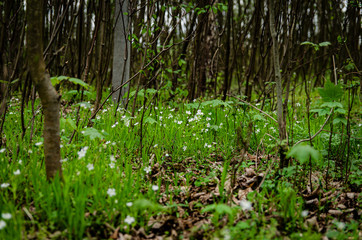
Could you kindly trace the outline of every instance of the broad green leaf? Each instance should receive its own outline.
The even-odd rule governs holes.
[[[201,104],[197,103],[189,103],[184,105],[186,106],[184,107],[196,109],[200,107],[198,106]]]
[[[339,84],[337,85],[334,84],[329,81],[328,80],[325,84],[324,88],[319,88],[318,90],[324,102],[330,102],[337,101],[342,97],[344,92]]]
[[[153,94],[157,93],[157,90],[153,89],[154,88],[150,88],[146,90],[146,93],[149,94]]]
[[[150,211],[161,210],[163,208],[162,206],[156,203],[154,203],[146,199],[139,199],[135,201],[133,205],[135,209],[140,210],[152,210]]]
[[[309,41],[304,41],[306,42],[303,42],[299,45],[316,45],[314,43]]]
[[[61,81],[69,79],[69,77],[65,76],[59,76],[57,77],[59,81]]]
[[[218,131],[219,127],[220,126],[215,125],[211,125],[210,128],[211,129],[216,130],[214,131]]]
[[[324,116],[329,114],[331,112],[327,109],[313,109],[309,111],[312,112],[318,113],[319,116]]]
[[[342,114],[346,114],[348,112],[344,109],[342,108],[338,108],[334,110],[336,111],[334,112]]]
[[[93,128],[84,128],[86,129],[82,130],[83,135],[90,137],[91,140],[94,140],[96,138],[103,139],[104,137],[97,129]]]
[[[224,214],[233,215],[232,208],[225,204],[212,204],[207,206],[201,211],[202,213],[207,212],[215,212],[220,215]]]
[[[242,230],[243,229],[247,229],[251,227],[248,222],[244,221],[239,221],[236,226],[237,228]]]
[[[343,108],[343,105],[339,102],[326,102],[322,104],[321,107],[336,108]]]
[[[186,62],[186,61],[182,59],[181,58],[178,62],[179,66],[181,66],[187,63]]]
[[[76,130],[77,127],[75,122],[71,117],[67,117],[66,122],[65,123],[69,125],[73,130]]]
[[[254,116],[252,117],[254,121],[258,121],[259,120],[263,121],[266,119],[260,114],[254,114],[256,115],[252,115]]]
[[[333,121],[334,126],[336,124],[341,123],[345,125],[347,125],[347,120],[344,118],[343,118],[337,117],[339,118],[335,118]]]
[[[69,78],[68,80],[73,83],[81,86],[85,88],[86,89],[88,89],[89,85],[83,81],[77,78]]]
[[[319,46],[323,47],[331,45],[331,43],[327,41],[326,42],[322,42],[318,44]]]
[[[150,117],[147,117],[144,121],[144,123],[148,123],[153,124],[158,122],[154,119]]]
[[[71,90],[67,92],[66,91],[65,95],[74,95],[78,94],[78,91],[76,90]]]
[[[50,79],[53,86],[54,86],[60,83],[60,79],[59,81],[58,77],[51,77]]]
[[[308,162],[310,157],[313,163],[314,162],[318,161],[319,157],[319,152],[309,145],[301,144],[297,144],[299,145],[294,146],[288,154],[287,157],[293,157],[297,159],[301,164],[304,164]]]
[[[89,108],[91,107],[91,104],[87,102],[81,102],[76,105],[79,105],[80,107]]]

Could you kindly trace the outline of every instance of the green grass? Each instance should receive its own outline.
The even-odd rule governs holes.
[[[278,139],[277,124],[256,111],[234,100],[229,102],[199,100],[192,103],[172,103],[154,102],[145,110],[139,106],[133,119],[130,112],[119,109],[115,115],[115,107],[108,103],[94,120],[92,128],[86,128],[91,112],[90,104],[82,104],[80,110],[80,125],[75,127],[77,104],[69,105],[62,109],[61,134],[61,151],[64,182],[57,178],[51,182],[46,181],[43,160],[42,116],[40,112],[35,116],[32,137],[31,132],[31,106],[26,107],[24,114],[25,125],[30,124],[23,139],[21,132],[19,100],[12,99],[4,127],[5,147],[0,154],[0,184],[9,183],[0,189],[0,213],[11,213],[11,219],[1,219],[6,225],[0,231],[0,239],[56,238],[77,239],[91,238],[108,239],[118,227],[119,233],[134,235],[137,229],[143,228],[146,233],[153,232],[151,223],[171,215],[188,220],[194,211],[207,220],[200,228],[190,228],[179,232],[179,236],[191,232],[191,238],[201,238],[260,239],[280,238],[286,235],[296,239],[319,239],[323,234],[306,225],[301,212],[306,209],[298,187],[304,190],[307,183],[304,173],[297,172],[278,180],[274,178],[277,162],[264,156],[275,156],[277,143],[272,137]],[[244,138],[251,133],[249,153],[254,154],[257,150],[265,152],[255,172],[267,174],[262,189],[249,193],[247,198],[253,205],[253,210],[246,211],[236,204],[230,204],[228,193],[224,188],[232,171],[231,160],[239,156],[236,129],[240,126]],[[293,124],[293,141],[308,137],[305,108],[296,106]],[[343,236],[358,237],[358,224],[352,221],[343,228],[333,227],[328,233],[339,239]],[[314,141],[314,148],[323,153],[328,146],[328,133],[322,133]],[[311,115],[311,133],[316,132],[324,121],[323,117]],[[192,197],[193,191],[211,193],[207,201],[194,201]],[[355,153],[359,147],[357,139],[351,141],[352,159],[356,164],[361,156]],[[236,172],[241,175],[246,167],[256,164],[246,159]],[[327,165],[324,157],[313,169],[323,171]],[[144,112],[142,135],[143,148],[140,150],[140,124],[143,110]],[[246,132],[250,120],[254,123],[252,133]],[[171,227],[162,232],[163,236],[171,235]],[[353,122],[353,131],[361,131],[358,124]],[[76,133],[70,145],[69,139],[75,129]],[[211,192],[217,185],[220,193]],[[40,104],[37,99],[35,109]],[[300,165],[300,169],[309,170]],[[193,209],[188,208],[192,202]],[[275,113],[269,112],[275,118]]]

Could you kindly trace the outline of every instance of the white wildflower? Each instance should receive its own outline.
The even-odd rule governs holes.
[[[9,213],[2,213],[2,218],[6,220],[8,220],[12,218],[12,215]]]
[[[10,184],[8,183],[2,183],[1,186],[1,188],[6,188],[10,186]]]
[[[147,167],[145,167],[144,170],[146,173],[147,174],[151,172],[151,167],[149,166]]]
[[[128,215],[127,216],[124,221],[126,221],[124,222],[130,225],[135,221],[135,218]]]
[[[158,191],[159,189],[158,185],[152,185],[152,190],[154,191]]]
[[[132,202],[128,202],[127,201],[126,206],[129,207],[133,206],[133,203]]]
[[[309,213],[309,211],[307,210],[303,210],[301,213],[302,218],[303,217],[307,217]]]
[[[87,153],[88,147],[87,146],[83,148],[78,152],[78,159],[80,159],[84,157],[85,157],[86,153]]]
[[[336,225],[339,230],[343,230],[345,228],[346,224],[343,222],[336,222]]]
[[[87,167],[89,171],[95,170],[94,169],[94,165],[92,164],[88,164]]]
[[[14,173],[14,175],[20,175],[20,173],[21,173],[19,169],[17,169]]]
[[[252,203],[249,201],[244,199],[242,200],[241,200],[239,204],[240,204],[241,208],[245,211],[253,210],[252,209]]]
[[[116,195],[116,190],[113,188],[109,188],[107,191],[107,194],[110,196],[108,197],[112,197]]]
[[[191,113],[191,111],[186,111],[186,114],[190,115]]]
[[[183,146],[183,151],[186,151],[187,147],[188,146]]]
[[[6,151],[5,147],[4,149],[3,147],[1,150],[0,148],[0,153],[2,153]]]
[[[36,146],[40,146],[44,143],[42,142],[39,142],[35,143]]]
[[[4,229],[6,226],[6,222],[4,220],[0,220],[0,230]]]

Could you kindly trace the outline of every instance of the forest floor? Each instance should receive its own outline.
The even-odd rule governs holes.
[[[23,138],[20,126],[20,102],[13,98],[4,127],[3,147],[0,151],[0,239],[361,239],[361,188],[360,123],[356,116],[351,124],[352,136],[350,143],[350,170],[347,181],[338,168],[338,156],[334,159],[327,159],[330,132],[323,132],[313,140],[315,150],[320,153],[319,157],[306,163],[297,155],[290,160],[290,166],[279,172],[278,135],[277,124],[268,117],[236,100],[225,102],[216,100],[177,104],[173,103],[164,104],[155,102],[136,109],[134,118],[130,110],[116,109],[109,103],[92,122],[92,126],[87,124],[92,111],[90,103],[84,101],[71,105],[64,102],[62,109],[61,130],[61,149],[64,180],[46,181],[43,160],[42,116],[35,109],[40,109],[38,99],[34,108],[25,108],[24,118],[29,119],[28,128]],[[305,108],[296,108],[294,122],[289,122],[290,144],[308,136]],[[316,132],[326,119],[315,114],[311,119],[311,132]],[[341,139],[337,135],[332,138],[333,154],[338,153]],[[313,151],[308,148],[301,148],[297,152]],[[271,116],[276,115],[271,111],[267,111]]]

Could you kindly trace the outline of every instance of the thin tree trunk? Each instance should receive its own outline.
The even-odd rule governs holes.
[[[129,0],[116,0],[115,20],[114,41],[113,65],[112,78],[112,88],[115,89],[121,85],[129,79],[130,71],[130,42],[128,41],[129,27]],[[123,99],[124,94],[129,90],[129,83],[121,89],[113,94],[112,98],[114,102],[118,103],[122,99],[123,107],[127,103]]]
[[[42,34],[43,25],[42,18],[42,10],[43,0],[27,0],[27,21],[28,25],[27,34],[27,53],[29,70],[32,80],[35,84],[40,97],[44,115],[44,128],[43,132],[44,136],[44,149],[46,172],[48,180],[54,178],[58,173],[61,178],[62,176],[62,172],[60,160],[60,136],[59,125],[60,97],[51,83],[50,78],[46,71],[43,57]]]
[[[232,5],[233,7],[233,2],[232,0],[228,0],[228,6],[226,24],[226,32],[227,30],[226,39],[226,49],[225,60],[224,79],[223,94],[223,98],[221,98],[225,101],[226,100],[227,92],[229,88],[229,64],[230,52],[230,48],[231,24],[231,13],[233,10]]]
[[[283,146],[282,142],[286,137],[286,124],[283,117],[282,84],[280,69],[279,56],[278,49],[277,34],[275,29],[274,10],[274,4],[272,0],[269,0],[269,21],[270,31],[273,43],[272,48],[272,59],[274,67],[275,80],[276,84],[277,92],[277,117],[279,130],[280,146],[281,144],[280,152],[281,156],[280,157],[280,168],[284,168],[287,165],[285,161],[285,154],[282,146]]]

